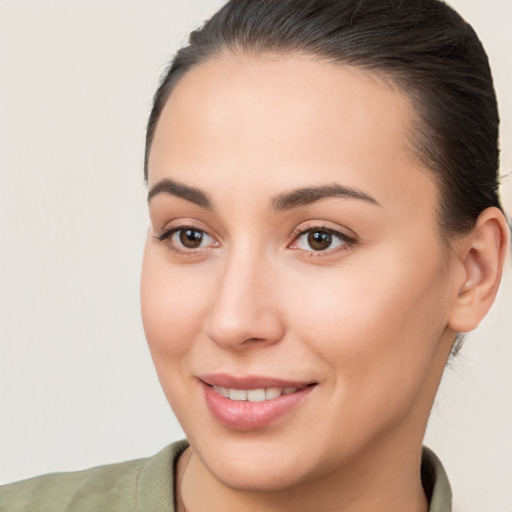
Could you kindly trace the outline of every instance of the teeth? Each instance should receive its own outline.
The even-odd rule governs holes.
[[[240,401],[261,402],[265,400],[271,400],[283,395],[295,393],[300,388],[296,387],[291,387],[279,388],[277,387],[253,389],[249,390],[237,389],[232,389],[214,385],[213,389],[220,395],[235,401]]]
[[[281,388],[277,388],[275,387],[273,388],[267,388],[265,392],[265,399],[271,399],[278,398],[281,394]]]
[[[227,388],[218,386],[213,386],[213,389],[219,394],[224,397],[229,398],[229,391]]]
[[[266,396],[265,389],[257,389],[253,390],[249,390],[247,393],[247,397],[248,401],[253,402],[260,402],[265,400]]]
[[[232,400],[239,401],[243,401],[247,400],[247,394],[248,394],[247,390],[229,389],[229,398]]]

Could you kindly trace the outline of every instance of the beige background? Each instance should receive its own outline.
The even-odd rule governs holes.
[[[189,31],[223,3],[219,0],[0,0],[0,483],[44,472],[68,470],[148,455],[183,435],[160,390],[146,347],[139,314],[138,283],[146,220],[142,166],[144,128],[152,94],[166,62]],[[430,422],[427,443],[439,453],[450,475],[455,495],[456,512],[512,512],[512,282],[510,264],[499,300],[488,319],[471,335],[461,356],[449,367]],[[512,0],[452,0],[452,4],[475,26],[488,50],[494,70],[502,116],[502,173],[512,170],[512,68],[509,63],[512,46]],[[512,176],[504,181],[505,203],[512,212]]]

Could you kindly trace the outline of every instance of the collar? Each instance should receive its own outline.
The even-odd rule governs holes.
[[[174,503],[173,478],[168,478],[174,474],[175,464],[179,456],[188,446],[188,441],[181,441],[170,445],[154,456],[146,461],[138,480],[137,491],[137,509],[142,511],[151,510],[155,512],[168,512],[174,508],[169,509],[169,505]],[[427,447],[423,447],[421,471],[422,484],[430,504],[428,512],[452,512],[452,492],[446,472],[441,462],[434,452]]]
[[[427,447],[423,447],[421,472],[422,482],[425,492],[429,501],[429,512],[452,512],[452,494],[450,484],[445,470],[441,462],[434,452]]]

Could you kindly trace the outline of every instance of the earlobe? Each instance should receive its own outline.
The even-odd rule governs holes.
[[[454,301],[449,320],[449,326],[457,332],[464,333],[475,329],[488,312],[494,301],[500,282],[509,242],[509,228],[503,214],[499,209],[492,207],[483,211],[478,218],[472,231],[465,239],[465,243],[460,246],[459,261],[463,268],[463,279],[458,288],[458,294]]]

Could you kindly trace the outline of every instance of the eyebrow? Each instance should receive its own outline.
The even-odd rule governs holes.
[[[357,189],[344,186],[337,184],[329,184],[315,187],[306,187],[297,189],[289,192],[285,192],[274,197],[270,203],[271,208],[278,211],[291,209],[310,204],[325,198],[336,197],[342,197],[360,200],[382,207],[375,199],[364,192]]]
[[[210,209],[212,208],[212,203],[206,194],[197,188],[188,186],[174,181],[170,179],[163,179],[155,184],[149,191],[147,201],[149,202],[156,194],[165,193],[184,199],[202,207]]]
[[[330,184],[313,187],[305,187],[282,193],[274,197],[270,203],[270,208],[277,211],[281,211],[295,208],[307,205],[325,198],[336,197],[343,197],[361,200],[382,207],[374,198],[363,192],[355,188],[348,187],[337,184]],[[205,208],[212,209],[212,203],[208,197],[204,192],[197,188],[182,184],[167,178],[155,184],[149,191],[147,200],[149,202],[151,198],[160,193],[166,193],[186,200]]]

